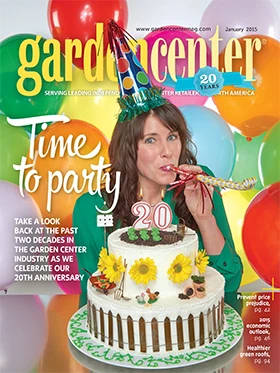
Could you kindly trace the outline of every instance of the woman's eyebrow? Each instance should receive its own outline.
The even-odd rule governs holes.
[[[156,133],[148,133],[143,135],[144,137],[149,136],[155,136],[159,134]]]

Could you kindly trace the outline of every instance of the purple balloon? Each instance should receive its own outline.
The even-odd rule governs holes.
[[[29,254],[17,253],[15,251],[15,244],[16,246],[15,236],[24,237],[28,236],[32,238],[32,234],[19,234],[15,233],[15,228],[30,227],[39,227],[39,225],[33,225],[16,224],[15,218],[30,218],[34,221],[35,218],[41,219],[40,211],[37,205],[31,196],[25,191],[24,192],[25,197],[20,196],[19,186],[9,182],[1,180],[0,183],[0,193],[1,197],[0,201],[1,205],[0,214],[0,235],[1,239],[0,254],[0,290],[5,290],[14,282],[16,273],[14,268],[15,264],[14,258],[15,254],[19,256]],[[20,246],[27,246],[27,251],[29,251],[29,247],[33,244],[31,239],[31,243],[17,244]]]
[[[196,91],[188,91],[187,95],[183,92],[175,92],[173,87],[168,86],[165,80],[163,83],[159,83],[155,78],[151,69],[152,51],[155,43],[159,38],[163,38],[165,40],[167,47],[167,56],[165,56],[164,46],[164,42],[160,40],[158,47],[158,63],[159,77],[163,78],[166,67],[168,64],[168,53],[170,53],[169,48],[172,41],[176,38],[180,39],[183,45],[181,52],[184,57],[180,58],[177,57],[175,61],[176,66],[175,70],[176,72],[176,76],[184,77],[188,77],[188,41],[185,39],[191,39],[195,41],[202,36],[194,32],[185,30],[180,26],[164,26],[157,30],[150,33],[144,37],[148,46],[148,75],[151,81],[155,86],[159,86],[165,88],[164,97],[170,100],[174,104],[178,106],[189,105],[203,105],[206,101],[208,97],[202,96]],[[195,56],[195,72],[199,71],[200,63],[200,57],[199,46],[197,44]],[[211,53],[209,48],[206,44],[206,65],[202,66],[203,67],[211,64]],[[179,50],[178,43],[175,47],[175,53],[178,57]],[[139,59],[139,49],[137,52],[137,56]],[[170,73],[167,67],[167,74]]]
[[[17,296],[9,295],[2,295],[0,301],[1,304],[0,309],[0,372],[10,373],[27,372],[31,371],[39,360],[47,341],[47,320],[43,305],[39,297],[32,295],[21,295]]]
[[[259,34],[269,36],[275,39],[279,39],[280,33],[280,27],[279,18],[276,10],[269,0],[213,0],[206,9],[203,15],[200,23],[200,27],[211,28],[211,31],[202,31],[201,36],[206,40],[207,40],[214,35],[217,25],[219,25],[219,37],[223,39],[219,44],[221,52],[224,49],[229,39],[234,38],[240,38],[250,34]]]

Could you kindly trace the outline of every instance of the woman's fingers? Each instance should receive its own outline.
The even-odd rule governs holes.
[[[180,165],[179,168],[180,170],[184,171],[189,174],[193,173],[195,174],[199,173],[203,171],[200,166],[189,165],[183,164],[184,165]],[[180,179],[183,179],[187,176],[183,175],[180,175]],[[195,182],[196,182],[195,176],[192,180]]]
[[[196,165],[191,165],[183,164],[178,167],[178,168],[184,171],[191,172],[201,172],[203,171],[201,167]]]

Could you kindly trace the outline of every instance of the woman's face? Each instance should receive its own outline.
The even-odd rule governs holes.
[[[155,116],[149,116],[146,120],[144,126],[144,135],[143,139],[140,139],[138,143],[137,164],[139,175],[139,182],[141,187],[146,186],[148,187],[157,184],[161,186],[167,185],[174,181],[176,176],[174,172],[166,172],[161,170],[162,166],[170,164],[178,165],[182,145],[180,139],[178,132],[173,132],[166,128]]]

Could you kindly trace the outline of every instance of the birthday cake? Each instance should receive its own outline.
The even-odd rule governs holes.
[[[165,231],[161,231],[157,228],[137,230],[131,227],[117,230],[108,236],[108,250],[102,249],[97,271],[89,278],[87,290],[88,306],[88,329],[92,337],[101,343],[112,347],[123,352],[133,352],[147,354],[166,354],[182,352],[210,343],[220,335],[223,329],[224,321],[224,278],[214,269],[207,266],[208,258],[205,252],[198,252],[198,239],[196,233],[190,229],[183,235],[176,232],[176,226],[172,226]]]

